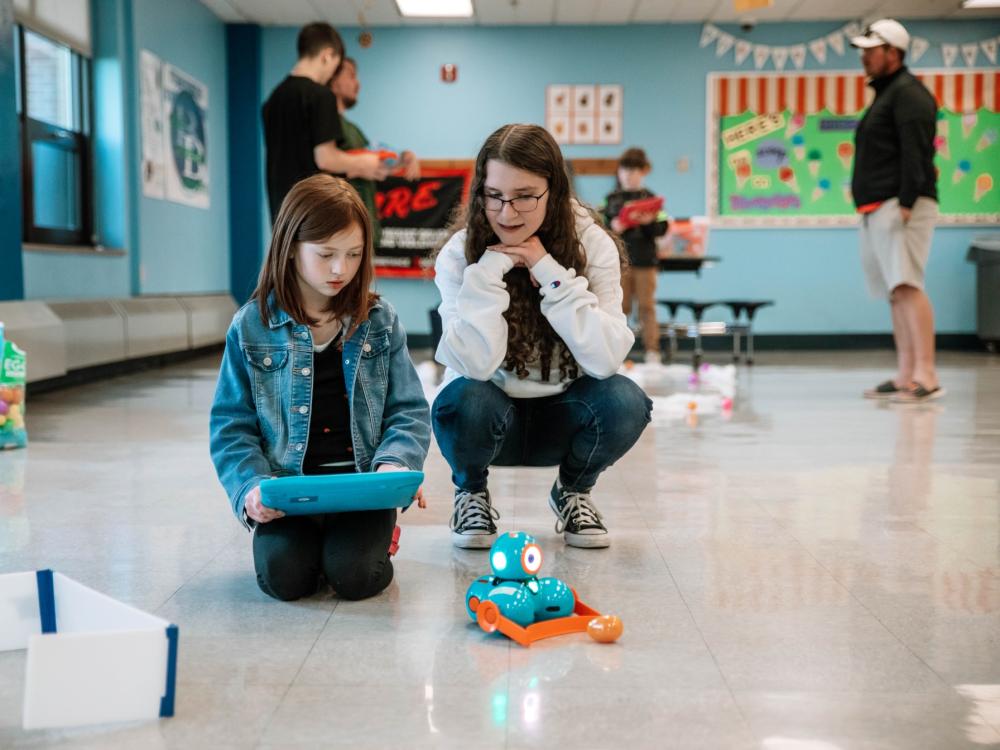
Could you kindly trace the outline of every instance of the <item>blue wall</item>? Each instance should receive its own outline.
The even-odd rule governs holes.
[[[209,93],[207,142],[210,180],[210,208],[206,210],[144,197],[138,198],[139,256],[137,294],[150,294],[185,292],[196,293],[229,289],[229,245],[226,26],[197,0],[133,0],[133,65],[137,67],[140,50],[146,49],[206,85]],[[138,165],[141,157],[141,144],[137,136],[131,143],[132,189],[138,197],[141,193]],[[130,113],[136,129],[139,122],[139,83],[134,77]]]
[[[24,297],[31,299],[118,297],[145,294],[210,292],[230,289],[229,262],[227,87],[225,24],[196,0],[94,0],[93,13],[94,57],[93,63],[94,107],[95,198],[98,242],[106,247],[126,249],[126,257],[48,254],[31,252],[24,253]],[[138,60],[141,49],[147,49],[209,86],[208,136],[211,208],[207,210],[142,197],[140,178],[140,126]]]
[[[567,157],[616,157],[627,144],[645,146],[654,164],[648,187],[666,196],[670,213],[680,216],[705,213],[705,143],[706,75],[711,71],[736,69],[732,55],[717,60],[713,47],[699,48],[700,25],[629,27],[410,28],[374,30],[374,44],[368,51],[356,47],[357,29],[342,30],[349,53],[358,60],[362,91],[353,115],[371,138],[411,149],[425,158],[472,158],[487,135],[500,124],[513,121],[543,123],[545,86],[551,83],[620,83],[624,85],[624,133],[622,146],[566,146]],[[811,230],[714,230],[710,250],[724,261],[698,278],[686,275],[661,276],[660,294],[687,297],[758,296],[777,300],[777,306],[760,314],[759,331],[772,333],[881,332],[891,330],[886,304],[867,298],[858,258],[856,229]],[[969,332],[975,330],[974,268],[964,261],[964,250],[981,228],[938,228],[928,271],[928,288],[936,307],[939,332]],[[428,332],[426,309],[437,303],[436,288],[429,282],[382,281],[379,288],[401,309],[409,332]],[[294,64],[296,28],[268,28],[263,31],[261,94],[264,99]],[[911,32],[937,43],[976,40],[1000,33],[1000,21],[906,23]],[[787,45],[811,39],[842,27],[843,23],[760,24],[749,36],[754,42]],[[808,69],[861,70],[855,53],[848,49],[842,58],[831,52],[825,67],[809,56]],[[577,188],[584,199],[598,203],[612,186],[610,177],[582,179]],[[438,69],[445,62],[458,64],[458,82],[441,84]],[[933,47],[917,67],[942,67],[939,48]],[[681,156],[691,162],[689,171],[681,174],[673,167]],[[738,36],[747,36],[734,27],[725,29]],[[751,59],[741,69],[753,70]]]
[[[21,169],[19,141],[19,126],[16,105],[16,78],[13,13],[12,0],[0,0],[0,174],[4,175],[4,184],[0,192],[0,214],[3,218],[0,228],[0,300],[17,299],[23,297],[23,284],[21,238],[22,234]]]

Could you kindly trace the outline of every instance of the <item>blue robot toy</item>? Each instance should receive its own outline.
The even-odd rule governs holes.
[[[536,622],[569,616],[573,613],[576,602],[572,589],[560,579],[551,577],[538,578],[537,574],[541,567],[543,556],[535,538],[523,532],[510,532],[499,537],[489,550],[492,575],[482,576],[473,581],[466,593],[467,614],[476,622],[476,610],[480,602],[488,600],[496,604],[503,616],[523,627]]]

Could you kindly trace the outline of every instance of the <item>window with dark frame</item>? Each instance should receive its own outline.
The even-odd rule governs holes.
[[[71,48],[24,27],[17,26],[18,98],[22,159],[23,238],[28,243],[68,245],[93,245],[92,172],[89,61]]]

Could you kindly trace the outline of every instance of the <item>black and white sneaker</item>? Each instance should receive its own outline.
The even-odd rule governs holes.
[[[475,549],[489,549],[498,536],[495,521],[499,519],[499,513],[491,506],[488,488],[474,493],[456,488],[453,514],[450,521],[453,545],[460,548]]]
[[[555,531],[564,535],[565,542],[572,546],[584,548],[602,548],[610,546],[610,538],[600,513],[592,503],[589,492],[578,492],[561,488],[557,479],[552,488],[549,498],[549,505],[557,516]]]

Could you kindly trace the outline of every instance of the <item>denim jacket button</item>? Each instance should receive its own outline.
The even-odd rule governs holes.
[[[350,359],[345,359],[344,363],[350,365]]]
[[[304,376],[309,376],[311,373],[311,369],[308,367],[304,367],[306,368],[302,368],[301,373]]]
[[[370,343],[365,343],[363,347],[363,351],[367,353],[368,352],[370,352],[372,348]]]
[[[304,446],[303,445],[302,443],[298,443],[295,447],[295,450],[300,452],[302,451]]]
[[[303,405],[299,409],[300,414],[304,414],[303,415],[308,413],[309,409],[307,406]]]
[[[266,366],[270,366],[272,363],[272,358],[266,356],[263,360],[263,364]]]

